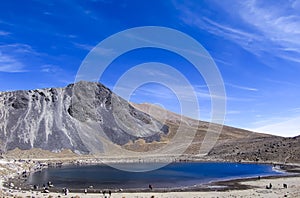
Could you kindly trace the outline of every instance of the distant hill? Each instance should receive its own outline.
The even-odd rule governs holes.
[[[291,163],[300,163],[300,135],[292,138],[288,138],[253,132],[232,127],[227,126],[223,126],[222,132],[221,132],[217,142],[207,155],[205,159],[212,160],[222,160],[233,161],[268,162]],[[178,125],[180,120],[190,126],[198,126],[198,130],[191,146],[187,149],[186,154],[196,154],[200,147],[207,130],[208,122],[199,121],[173,113],[151,104],[132,104],[133,106],[142,111],[151,115],[160,121],[165,120],[166,124],[171,128]]]

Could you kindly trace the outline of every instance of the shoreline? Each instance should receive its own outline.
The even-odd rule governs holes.
[[[180,192],[182,191],[174,192],[113,192],[111,197],[118,198],[145,198],[156,197],[164,198],[199,197],[203,198],[220,197],[238,197],[242,198],[259,197],[296,197],[300,197],[300,184],[299,186],[300,176],[293,176],[291,177],[265,178],[258,180],[249,179],[237,181],[238,180],[231,181],[233,186],[237,183],[240,184],[233,189],[225,191],[190,191]],[[88,192],[90,193],[85,194],[82,192],[70,192],[67,196],[57,192],[43,193],[35,191],[7,190],[3,196],[4,197],[66,197],[70,198],[89,197],[104,197],[102,193],[98,192],[94,193]],[[264,185],[269,183],[273,183],[273,189],[266,189]],[[288,188],[286,189],[282,187],[283,182],[288,184]]]
[[[132,195],[144,193],[147,194],[154,194],[183,193],[201,193],[220,193],[224,193],[247,190],[251,190],[255,189],[255,186],[249,185],[246,183],[256,182],[266,180],[272,181],[277,180],[295,179],[300,182],[300,165],[296,164],[281,164],[272,162],[272,163],[267,162],[265,163],[256,163],[252,162],[254,164],[264,164],[273,165],[275,164],[280,167],[279,171],[283,171],[289,173],[288,175],[284,175],[262,176],[259,180],[257,177],[245,178],[236,178],[217,181],[212,181],[203,185],[204,184],[193,186],[170,188],[165,188],[155,189],[151,191],[147,189],[125,189],[121,191],[109,189],[101,189],[106,191],[111,190],[115,194],[127,194],[127,196]],[[22,184],[22,179],[20,179],[20,171],[13,175],[5,175],[0,180],[0,191],[2,191],[3,195],[9,196],[10,195],[17,195],[19,196],[24,195],[29,196],[29,194],[45,194],[40,191],[42,190],[34,191],[29,187],[25,188],[19,188],[17,182],[15,186],[11,187],[10,184],[11,181],[18,181]],[[65,161],[61,164],[62,166],[69,165],[74,165],[78,164],[78,161],[81,162],[79,165],[88,165],[103,164],[103,162],[99,163],[99,160],[96,164],[95,160],[89,159],[84,160],[80,159],[78,160],[69,160]],[[231,162],[222,160],[214,161],[211,160],[207,161],[198,160],[196,161],[177,161],[177,163],[196,162],[207,162],[230,163],[251,163],[251,162]],[[61,196],[62,194],[60,189],[54,188],[50,188],[50,193],[45,193],[48,195]],[[71,193],[69,194],[75,196],[73,195],[81,194],[80,197],[89,197],[82,193],[84,189],[70,189]],[[49,160],[45,160],[44,162],[37,160],[33,160],[32,159],[30,169],[26,174],[32,173],[36,163],[42,163],[49,162]],[[87,195],[98,195],[102,191],[99,189],[89,189]],[[26,160],[19,163],[27,164]],[[6,161],[7,165],[12,162]],[[59,161],[52,161],[53,164]],[[87,163],[91,161],[95,162],[93,163]],[[39,169],[34,171],[39,171],[43,169]],[[118,163],[124,163],[123,161]],[[2,163],[3,165],[3,158]]]

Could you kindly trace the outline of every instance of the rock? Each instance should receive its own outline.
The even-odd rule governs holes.
[[[99,137],[97,140],[97,150],[104,153],[105,149],[102,143],[99,139],[103,138],[117,145],[124,145],[130,141],[134,141],[138,139],[143,139],[147,142],[160,141],[161,135],[168,133],[168,127],[132,106],[126,101],[110,91],[110,90],[100,83],[79,81],[79,83],[71,84],[64,88],[55,88],[26,91],[0,92],[0,136],[1,150],[6,151],[19,148],[24,150],[34,148],[39,148],[52,151],[59,151],[65,149],[69,149],[77,153],[81,153],[85,154],[90,153],[90,148],[87,147],[87,142],[95,141],[95,136]]]

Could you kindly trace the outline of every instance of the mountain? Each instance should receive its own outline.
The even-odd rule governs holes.
[[[263,162],[294,163],[300,163],[300,136],[288,138],[253,132],[232,127],[227,126],[223,126],[217,142],[215,144],[205,157],[208,160],[219,160],[234,161]],[[177,128],[181,121],[185,125],[191,127],[197,127],[197,132],[191,144],[185,152],[187,154],[197,154],[202,144],[210,123],[196,120],[176,114],[152,104],[132,104],[134,107],[148,114],[169,126],[170,129]]]
[[[172,133],[172,129],[176,129],[180,126],[195,130],[196,132],[191,144],[187,149],[185,153],[188,154],[194,154],[192,155],[198,154],[201,147],[204,142],[202,141],[210,141],[207,139],[205,139],[208,133],[216,134],[217,138],[216,139],[217,141],[208,142],[208,144],[213,144],[214,147],[229,141],[237,141],[241,139],[252,139],[264,137],[271,137],[271,135],[259,133],[257,133],[250,131],[232,127],[226,126],[222,126],[218,124],[201,121],[197,120],[184,116],[182,116],[166,110],[158,106],[146,103],[142,104],[135,104],[131,103],[134,107],[150,115],[156,119],[162,122],[168,126]]]
[[[0,150],[5,151],[11,150],[17,148],[23,149],[40,148],[45,150],[58,151],[64,149],[70,149],[75,152],[80,153],[88,153],[93,149],[103,153],[107,149],[105,143],[108,140],[117,145],[124,145],[130,141],[134,141],[138,139],[144,140],[145,142],[160,141],[162,134],[168,133],[168,127],[153,119],[148,115],[134,108],[127,102],[113,93],[107,88],[101,84],[93,82],[84,82],[82,81],[75,84],[71,84],[64,88],[57,88],[41,89],[25,91],[0,92]]]
[[[268,136],[270,137],[248,138],[244,138],[236,140],[231,140],[215,146],[207,155],[212,159],[221,159],[229,161],[240,161],[263,162],[267,162],[290,163],[300,163],[300,137],[289,137],[287,138],[275,136]]]
[[[158,106],[150,104],[136,104],[127,102],[100,83],[82,81],[63,88],[53,88],[22,91],[0,92],[0,152],[13,151],[20,153],[19,149],[42,153],[42,150],[55,151],[65,151],[81,154],[100,154],[111,156],[112,153],[117,157],[129,152],[139,153],[144,156],[146,151],[154,151],[159,155],[184,153],[190,156],[204,156],[209,160],[248,161],[263,162],[300,162],[300,137],[286,138],[264,134],[192,119],[166,110]]]

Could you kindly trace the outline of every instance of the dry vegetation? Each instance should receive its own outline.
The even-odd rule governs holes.
[[[48,160],[55,159],[65,159],[70,158],[70,159],[74,158],[78,158],[80,156],[69,150],[63,150],[59,152],[53,152],[45,150],[39,148],[35,148],[28,150],[21,150],[18,148],[15,149],[10,151],[8,151],[5,155],[5,157],[8,159],[50,159]]]
[[[260,162],[274,162],[274,161],[282,163],[300,163],[300,137],[286,138],[248,131],[227,126],[223,126],[221,133],[219,135],[218,140],[211,151],[208,154],[207,158],[211,160],[245,161]],[[199,153],[200,148],[208,129],[209,123],[195,120],[186,117],[182,117],[178,115],[160,108],[160,107],[149,104],[133,104],[136,108],[149,114],[155,118],[164,122],[166,116],[169,119],[164,123],[170,127],[171,135],[164,137],[168,139],[172,138],[176,132],[181,121],[184,126],[193,129],[198,128],[192,143],[185,152],[185,154],[195,155]],[[218,125],[213,125],[212,133],[217,132]],[[147,144],[147,148],[154,148]]]

